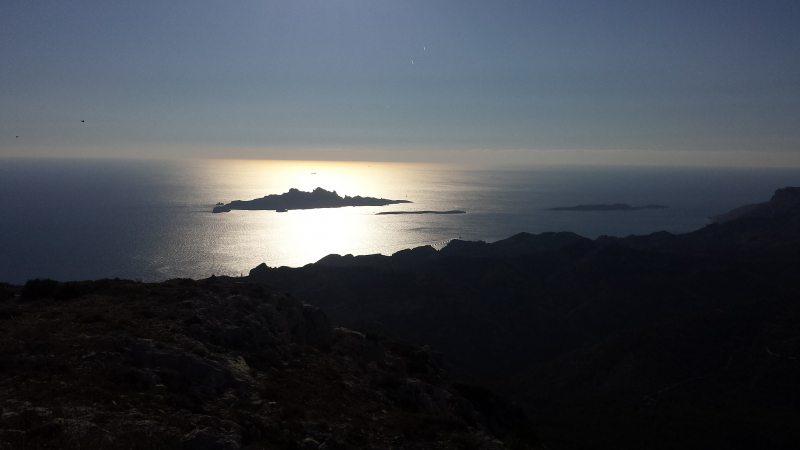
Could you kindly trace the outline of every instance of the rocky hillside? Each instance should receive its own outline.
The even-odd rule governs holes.
[[[428,343],[460,367],[477,374],[521,403],[535,420],[543,442],[549,449],[609,448],[800,448],[800,435],[793,423],[800,423],[800,389],[794,380],[800,379],[800,188],[779,189],[771,200],[721,224],[712,224],[692,233],[677,235],[664,232],[623,238],[602,237],[593,241],[570,233],[521,234],[493,243],[454,241],[438,253],[429,246],[406,250],[391,256],[328,256],[316,264],[294,269],[259,266],[250,271],[250,279],[296,294],[298,298],[323,308],[335,322],[363,330],[374,330]]]
[[[442,356],[425,347],[331,326],[325,313],[290,296],[235,279],[213,278],[200,281],[184,279],[151,284],[122,280],[61,283],[50,280],[30,280],[24,287],[2,284],[0,292],[0,449],[222,449],[469,449],[538,448],[538,440],[524,412],[484,388],[452,381]]]

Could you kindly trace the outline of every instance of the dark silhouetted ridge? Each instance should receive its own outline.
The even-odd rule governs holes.
[[[800,188],[779,189],[768,202],[737,212],[736,216],[684,235],[661,232],[643,236],[584,238],[572,233],[519,234],[493,243],[454,240],[438,252],[428,247],[405,250],[388,257],[353,257],[329,256],[317,263],[294,269],[260,267],[250,271],[250,280],[290,292],[328,312],[333,322],[354,327],[362,326],[432,345],[464,372],[473,374],[518,401],[534,419],[546,448],[797,448],[800,443],[800,383],[800,339]],[[482,402],[479,391],[471,391],[475,403]]]

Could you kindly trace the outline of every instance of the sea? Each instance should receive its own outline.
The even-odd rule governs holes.
[[[214,160],[4,159],[0,162],[0,281],[20,284],[31,278],[50,278],[62,281],[111,278],[157,281],[181,277],[204,278],[213,275],[240,276],[259,264],[296,267],[312,263],[329,254],[390,254],[403,249],[426,245],[439,249],[453,239],[495,241],[523,232],[570,231],[589,238],[651,233],[664,230],[674,233],[692,232],[710,223],[709,217],[742,205],[767,201],[777,188],[800,185],[800,169],[773,169],[642,167],[528,167],[511,170],[468,170],[444,165],[367,162]],[[217,214],[211,212],[215,203],[252,199],[286,192],[293,187],[307,192],[319,187],[344,195],[409,200],[413,203],[382,206],[288,211],[239,211]],[[661,204],[669,208],[628,211],[549,211],[556,206],[625,203],[634,206]],[[440,215],[376,215],[383,211],[416,211],[421,210],[464,210],[466,214]]]

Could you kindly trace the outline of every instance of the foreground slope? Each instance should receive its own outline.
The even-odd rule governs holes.
[[[204,281],[174,280],[161,283],[144,283],[122,280],[62,283],[49,280],[31,280],[23,287],[0,284],[0,449],[60,448],[65,449],[329,449],[468,449],[539,448],[530,421],[520,409],[479,386],[453,383],[441,355],[425,347],[332,327],[323,311],[289,296],[234,279],[213,277]]]

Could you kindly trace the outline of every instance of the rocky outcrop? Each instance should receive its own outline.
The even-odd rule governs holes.
[[[315,263],[316,265],[335,267],[348,267],[365,266],[379,264],[389,258],[388,256],[377,254],[355,256],[351,254],[344,255],[332,254],[324,257]],[[259,270],[266,268],[266,264],[259,266]]]

